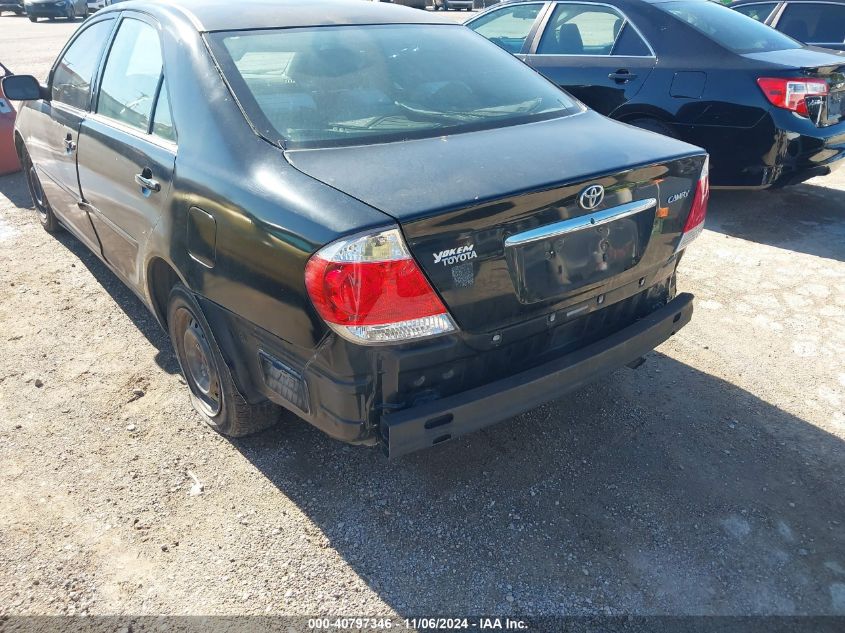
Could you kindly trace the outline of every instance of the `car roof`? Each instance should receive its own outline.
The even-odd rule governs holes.
[[[167,14],[174,15],[178,14],[187,19],[200,31],[242,30],[266,28],[341,25],[387,24],[456,24],[430,12],[389,3],[367,2],[360,0],[236,0],[131,0],[113,5],[98,14],[114,11],[137,10],[147,13],[162,15]]]
[[[791,3],[811,3],[834,4],[845,4],[845,0],[736,0],[729,5],[730,7],[749,4],[770,3],[788,2]]]

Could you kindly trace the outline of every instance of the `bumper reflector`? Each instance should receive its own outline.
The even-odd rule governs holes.
[[[307,414],[310,410],[307,384],[303,379],[300,374],[277,359],[262,351],[258,352],[265,384],[272,390]]]

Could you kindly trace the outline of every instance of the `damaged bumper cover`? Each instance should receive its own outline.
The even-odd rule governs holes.
[[[505,420],[558,397],[639,358],[669,338],[690,321],[693,310],[693,294],[683,293],[656,311],[610,336],[555,360],[501,380],[451,396],[407,409],[383,414],[379,424],[384,451],[393,458],[432,446]]]

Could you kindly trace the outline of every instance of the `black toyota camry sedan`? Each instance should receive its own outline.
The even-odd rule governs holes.
[[[87,20],[62,52],[43,86],[34,77],[5,78],[6,95],[26,102],[17,119],[16,142],[39,218],[49,232],[65,227],[102,259],[144,302],[167,329],[197,409],[214,429],[236,437],[274,423],[283,407],[347,443],[380,443],[393,456],[438,443],[515,415],[621,365],[632,363],[683,327],[692,315],[692,296],[676,292],[676,268],[685,248],[702,230],[709,191],[706,154],[696,147],[607,119],[585,107],[504,51],[466,28],[425,12],[389,4],[328,0],[244,0],[233,13],[230,0],[185,0],[177,5],[154,1],[120,3]]]
[[[828,172],[845,154],[845,56],[832,51],[808,47],[736,11],[707,0],[580,0],[576,1],[528,1],[499,5],[468,21],[466,25],[517,56],[601,114],[704,147],[710,153],[712,185],[757,188],[792,184]]]

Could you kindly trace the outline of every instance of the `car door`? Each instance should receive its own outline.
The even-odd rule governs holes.
[[[775,26],[778,30],[806,44],[839,50],[845,50],[845,4],[824,2],[788,2],[779,15]]]
[[[594,109],[607,116],[631,99],[640,89],[656,61],[653,51],[636,28],[618,8],[606,4],[587,2],[560,2],[554,4],[539,28],[526,58],[527,63]]]
[[[545,2],[523,2],[503,6],[486,12],[466,24],[470,28],[507,51],[521,57],[521,53],[527,52],[526,48],[538,26],[547,6]]]
[[[176,135],[171,116],[169,97],[158,26],[141,15],[126,14],[121,20],[104,65],[97,92],[94,113],[82,123],[78,152],[80,183],[83,197],[101,244],[104,258],[127,283],[137,286],[141,269],[140,248],[156,223],[169,192],[176,155]]]
[[[31,136],[26,146],[38,172],[45,195],[53,210],[66,226],[93,250],[100,252],[95,233],[85,209],[79,206],[81,198],[76,165],[79,129],[90,108],[93,79],[116,21],[112,18],[98,20],[82,27],[65,48],[52,70],[48,82],[51,98],[37,103],[34,107],[39,112],[31,118]]]

